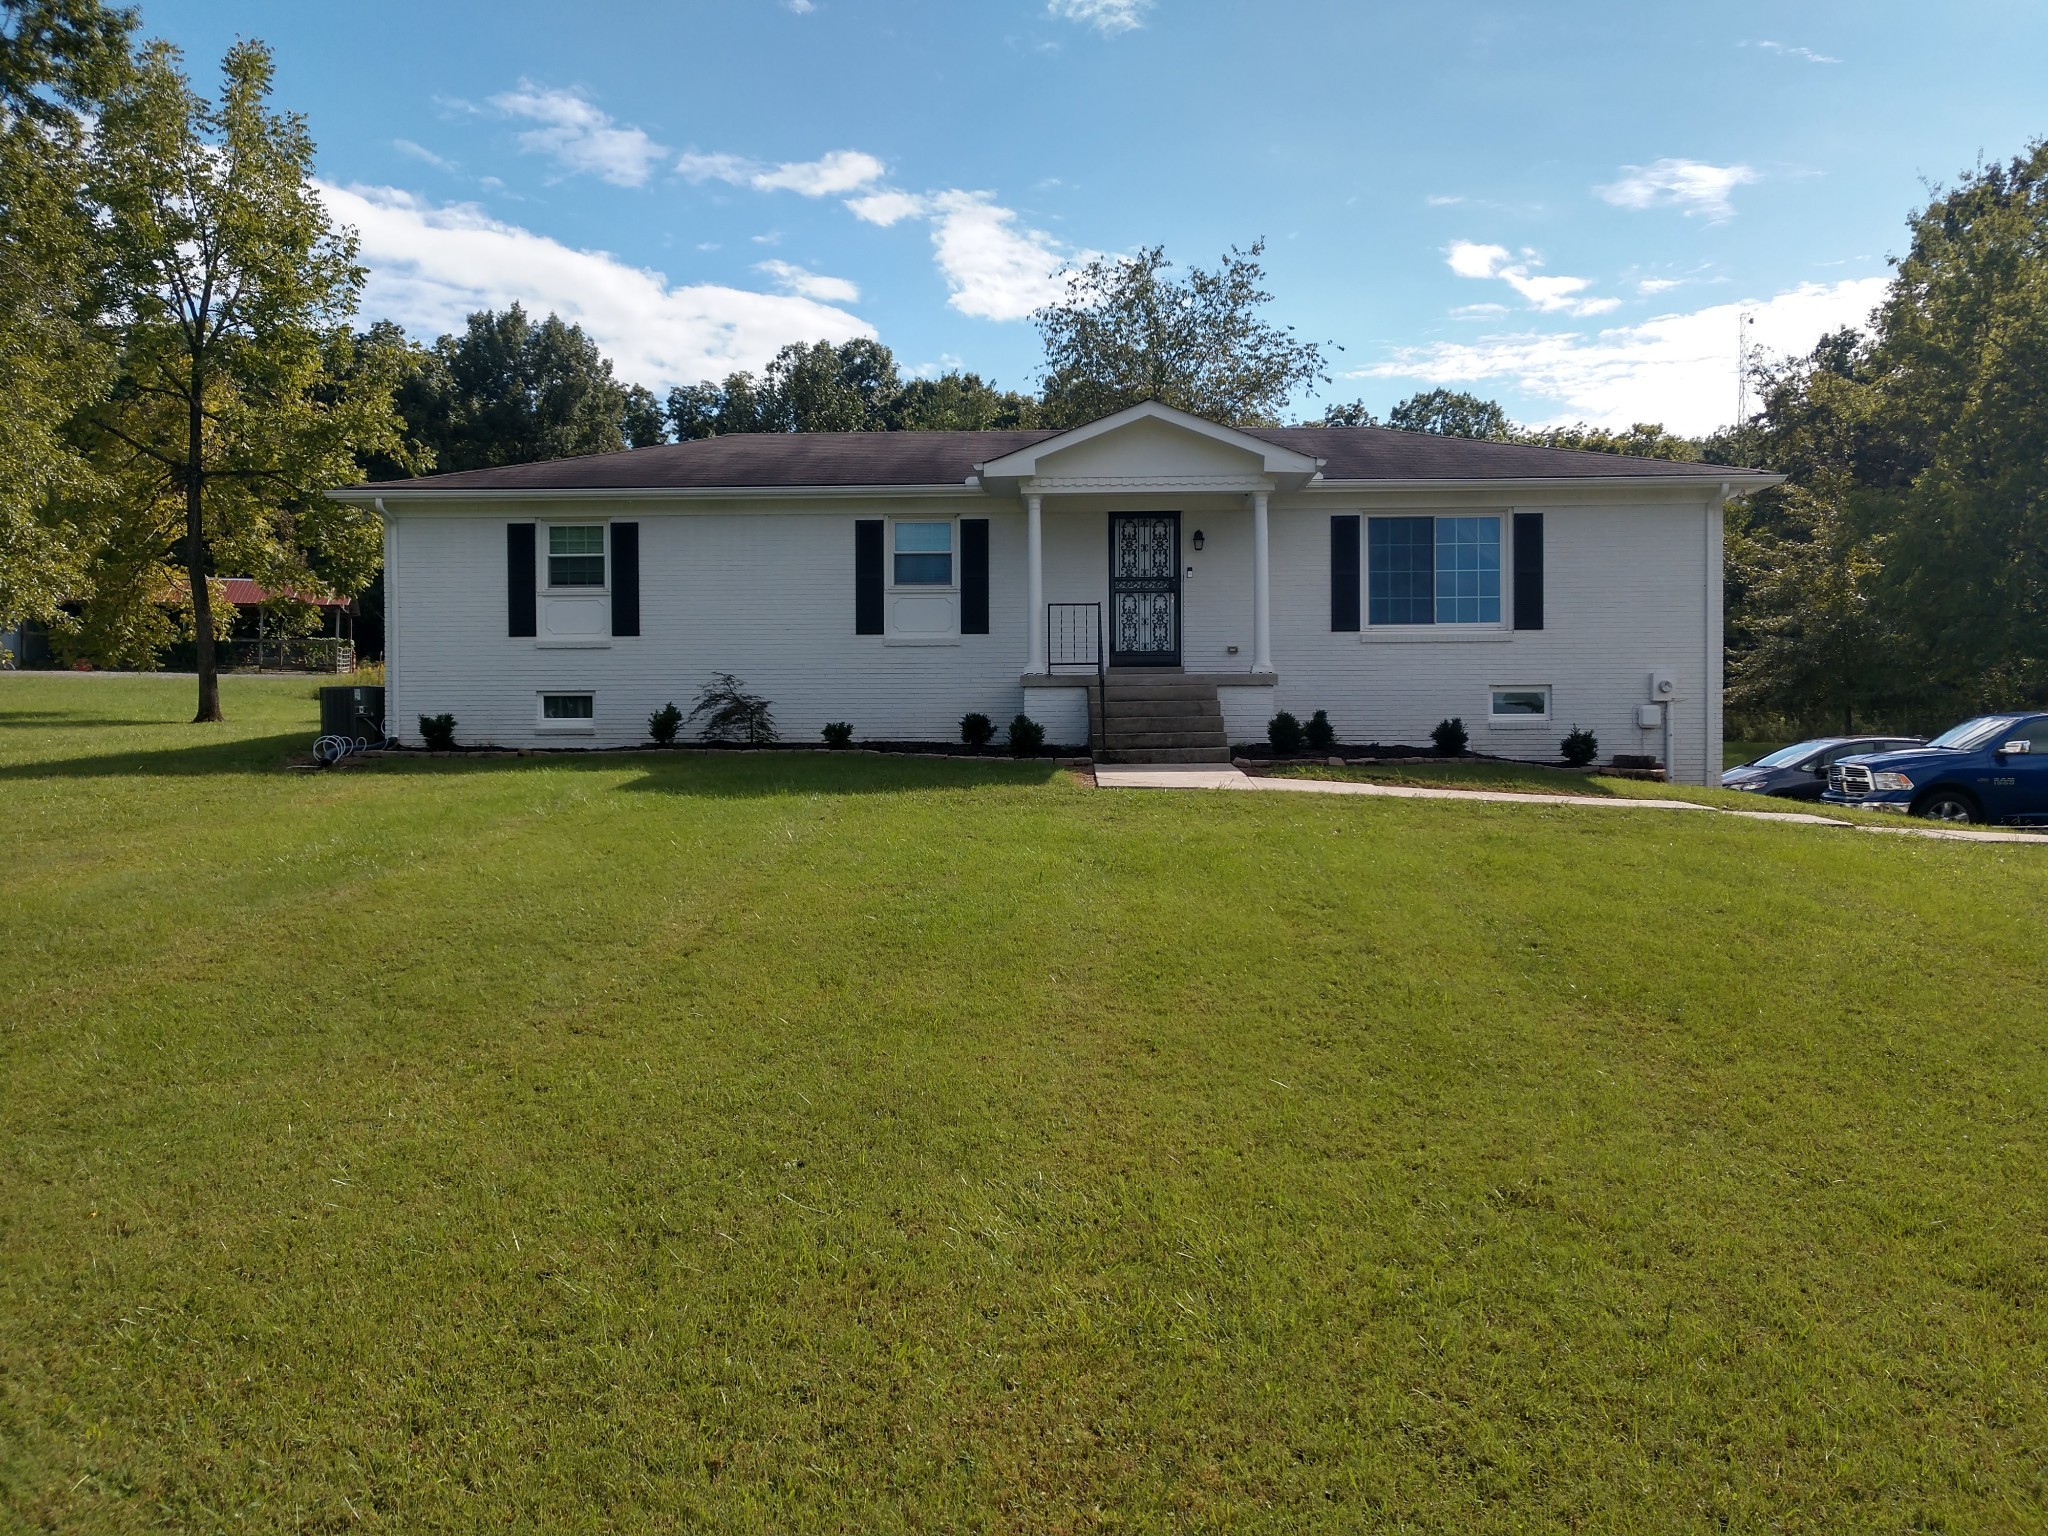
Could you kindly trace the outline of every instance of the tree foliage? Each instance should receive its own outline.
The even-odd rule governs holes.
[[[109,386],[113,359],[107,337],[94,324],[95,211],[87,191],[91,123],[129,74],[133,11],[107,9],[96,0],[0,0],[0,402],[0,632],[26,619],[50,620],[81,584],[88,552],[80,535],[57,512],[55,497],[84,495],[92,487],[91,467],[64,430],[68,420]]]
[[[1418,393],[1397,404],[1389,413],[1387,426],[1399,430],[1487,440],[1507,440],[1512,434],[1512,424],[1503,406],[1465,392],[1438,389]]]
[[[390,393],[396,374],[378,356],[359,352],[348,328],[364,278],[351,232],[335,230],[311,184],[313,146],[302,118],[268,108],[273,61],[261,43],[242,42],[228,51],[217,103],[194,93],[171,46],[152,43],[98,118],[89,169],[92,198],[107,213],[99,232],[101,322],[116,353],[116,380],[104,399],[82,411],[74,430],[92,453],[108,489],[78,510],[98,553],[85,625],[132,635],[181,577],[199,662],[198,720],[220,719],[211,580],[225,565],[279,588],[326,584],[351,593],[370,581],[382,544],[374,516],[326,500],[324,490],[357,477],[356,447],[398,446]]]
[[[1245,250],[1231,249],[1214,272],[1190,267],[1184,280],[1173,281],[1163,246],[1147,247],[1131,257],[1098,257],[1069,273],[1064,299],[1034,314],[1047,357],[1041,421],[1052,428],[1078,425],[1145,401],[1155,401],[1211,419],[1239,425],[1275,425],[1296,391],[1327,380],[1323,348],[1261,318],[1272,296],[1263,289],[1262,240]]]
[[[667,401],[668,423],[679,441],[731,433],[905,430],[980,430],[1036,424],[1037,407],[1030,397],[1004,392],[974,374],[954,372],[903,383],[891,349],[871,340],[859,338],[837,345],[823,341],[785,345],[760,377],[738,371],[721,382],[671,388]]]
[[[2048,144],[2036,144],[2007,164],[1977,167],[1910,219],[1911,239],[1867,336],[1847,331],[1823,339],[1809,357],[1762,374],[1764,411],[1725,440],[1730,454],[1788,475],[1787,485],[1755,497],[1729,521],[1731,706],[1799,724],[1937,726],[1973,711],[2048,703]]]
[[[654,398],[643,387],[637,396],[615,378],[611,362],[584,331],[552,314],[537,323],[516,303],[505,310],[469,314],[463,332],[441,336],[407,380],[401,394],[401,410],[415,438],[431,452],[436,470],[450,471],[501,466],[614,451],[647,444],[628,435],[661,441],[659,420],[649,420]]]

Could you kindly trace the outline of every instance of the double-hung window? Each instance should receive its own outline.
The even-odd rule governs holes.
[[[896,521],[893,526],[893,584],[899,587],[950,587],[953,583],[953,523],[949,521]]]
[[[606,582],[605,527],[600,525],[550,525],[548,529],[548,585],[551,589],[568,588],[603,588]]]
[[[1499,625],[1502,615],[1501,518],[1489,515],[1464,517],[1374,517],[1367,519],[1366,564],[1369,626],[1456,625]]]

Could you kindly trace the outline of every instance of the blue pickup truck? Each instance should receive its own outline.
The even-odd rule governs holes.
[[[2048,713],[2007,713],[1970,719],[1917,748],[1848,758],[1829,768],[1826,803],[1906,813],[1942,821],[2048,826]]]

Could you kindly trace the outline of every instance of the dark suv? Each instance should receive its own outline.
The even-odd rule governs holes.
[[[1949,822],[1983,822],[2048,826],[2048,713],[2005,713],[1968,720],[1919,748],[1847,759],[1830,769],[1825,802],[1907,813]]]
[[[1796,799],[1819,799],[1828,786],[1827,775],[1830,767],[1847,757],[1895,751],[1923,744],[1920,737],[1882,736],[1848,736],[1800,741],[1725,771],[1721,782],[1724,788]]]

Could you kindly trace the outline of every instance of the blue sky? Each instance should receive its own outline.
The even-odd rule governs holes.
[[[657,387],[762,364],[783,341],[877,335],[909,370],[965,365],[1014,388],[1033,385],[1040,355],[1028,318],[1064,260],[1155,243],[1195,265],[1263,236],[1276,318],[1337,347],[1325,399],[1362,398],[1376,410],[1435,382],[1493,395],[1524,421],[1653,421],[1703,431],[1733,416],[1737,312],[1754,311],[1757,343],[1782,352],[1866,314],[1927,186],[2048,132],[2048,8],[2037,1],[1389,4],[1347,0],[727,0],[610,5],[451,0],[142,0],[145,30],[180,44],[202,89],[235,36],[261,36],[277,50],[279,102],[308,115],[331,207],[359,230],[372,281],[366,306],[429,339],[475,308],[520,301],[582,322],[630,378]]]

